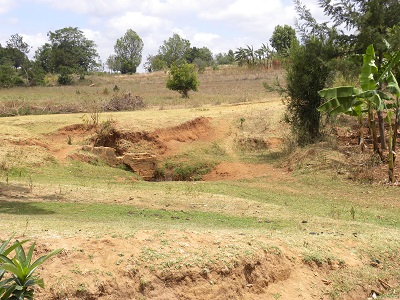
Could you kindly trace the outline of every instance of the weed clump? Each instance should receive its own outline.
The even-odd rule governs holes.
[[[154,175],[154,179],[157,181],[197,181],[201,180],[203,175],[209,173],[214,166],[214,164],[206,162],[197,162],[193,164],[189,164],[180,162],[174,163],[176,162],[165,162],[161,167],[157,168]]]

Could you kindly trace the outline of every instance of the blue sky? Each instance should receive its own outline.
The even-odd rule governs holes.
[[[251,45],[258,49],[263,43],[267,44],[276,25],[282,25],[287,24],[293,26],[296,15],[292,0],[128,0],[0,0],[0,42],[3,47],[12,34],[19,33],[32,48],[29,55],[33,56],[36,49],[48,41],[47,32],[67,27],[77,27],[84,32],[85,36],[97,44],[97,50],[103,63],[113,52],[113,47],[117,39],[121,37],[129,29],[135,30],[144,42],[142,63],[139,72],[143,70],[142,66],[146,60],[147,55],[156,54],[160,45],[175,33],[190,41],[192,46],[201,47],[206,46],[215,54]],[[302,0],[303,4],[309,8],[315,18],[322,19],[323,15],[317,4],[317,0]]]

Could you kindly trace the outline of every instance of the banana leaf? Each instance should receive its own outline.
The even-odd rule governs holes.
[[[373,76],[378,74],[378,69],[375,63],[375,53],[373,45],[369,45],[366,51],[366,54],[363,55],[363,65],[361,70],[360,81],[361,88],[365,91],[374,90],[377,88],[377,81],[373,78],[375,77]]]

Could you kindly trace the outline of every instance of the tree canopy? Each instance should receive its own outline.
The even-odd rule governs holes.
[[[355,52],[359,54],[363,53],[369,44],[373,44],[378,57],[378,61],[381,61],[383,52],[387,50],[387,44],[386,42],[389,38],[390,30],[396,26],[400,26],[400,2],[397,0],[339,0],[332,2],[332,0],[319,0],[319,6],[324,9],[325,14],[331,18],[335,26],[344,25],[348,29],[356,30],[354,34],[344,34],[344,41],[353,45]]]
[[[136,73],[136,69],[140,64],[142,60],[142,53],[144,45],[143,41],[136,32],[131,29],[128,29],[124,36],[118,39],[114,47],[115,55],[110,56],[107,63],[112,70],[121,72],[123,74],[131,74]]]
[[[179,66],[175,64],[171,66],[168,78],[167,77],[166,87],[172,90],[177,91],[182,95],[182,98],[187,98],[189,97],[188,93],[190,90],[197,91],[199,83],[198,80],[197,72],[193,64],[189,64],[185,62]]]
[[[156,71],[161,70],[165,68],[170,68],[173,64],[178,65],[187,62],[187,55],[190,48],[190,44],[189,40],[184,39],[175,33],[168,40],[164,40],[163,44],[159,47],[157,55],[149,55],[147,58],[146,66],[145,66],[148,71]]]
[[[269,41],[270,41],[272,47],[276,50],[279,55],[286,55],[288,50],[294,40],[297,40],[296,35],[295,29],[288,25],[280,26],[282,25],[277,25],[274,30],[272,36]]]
[[[185,62],[187,53],[190,48],[190,44],[189,40],[183,39],[178,34],[174,33],[169,39],[164,41],[163,45],[160,46],[158,53],[166,63],[169,68],[173,64],[180,64]]]
[[[42,66],[45,71],[50,72],[59,72],[68,68],[71,72],[83,73],[93,69],[98,65],[98,55],[95,43],[85,37],[82,31],[75,27],[66,27],[47,34],[50,42],[45,44],[36,51],[35,56],[36,61]]]

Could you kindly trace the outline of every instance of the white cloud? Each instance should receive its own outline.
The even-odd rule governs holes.
[[[28,57],[32,59],[34,55],[36,50],[47,42],[48,42],[48,38],[46,34],[39,33],[37,34],[32,35],[26,34],[20,34],[22,37],[24,42],[25,42],[30,46],[32,47],[28,55]]]
[[[216,34],[208,33],[197,33],[193,35],[193,44],[197,45],[208,45],[212,43],[214,41],[220,38],[220,36]]]
[[[16,6],[17,6],[17,4],[15,0],[0,0],[0,14],[3,14],[7,12]]]
[[[158,32],[163,31],[167,28],[171,26],[169,21],[156,17],[142,14],[141,12],[126,12],[124,15],[112,18],[107,21],[107,26],[115,32],[123,34],[129,29],[136,31],[139,35],[150,32]]]
[[[117,0],[110,1],[104,0],[98,0],[94,1],[90,0],[70,0],[66,1],[52,0],[36,0],[36,2],[41,3],[47,4],[57,9],[62,10],[68,10],[77,13],[81,14],[102,15],[111,15],[117,12],[121,12],[125,11],[130,8],[134,8],[141,1]]]

